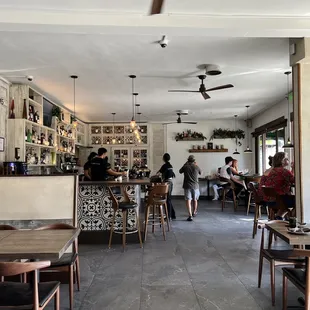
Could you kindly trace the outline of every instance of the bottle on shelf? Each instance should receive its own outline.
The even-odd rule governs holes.
[[[34,114],[34,121],[35,123],[39,123],[40,121],[40,119],[38,111],[37,110]]]
[[[32,105],[29,105],[29,111],[28,120],[33,122],[34,120],[34,109]]]
[[[14,111],[15,107],[14,98],[12,98],[10,110],[10,114],[9,118],[11,119],[15,119],[15,115]]]
[[[25,119],[27,119],[27,112],[26,99],[24,99],[23,110],[22,118]]]

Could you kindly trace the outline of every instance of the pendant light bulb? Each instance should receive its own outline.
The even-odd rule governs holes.
[[[287,77],[287,105],[288,109],[287,124],[287,137],[288,135],[287,141],[283,146],[284,149],[289,149],[294,148],[294,146],[292,142],[291,143],[290,132],[291,127],[290,124],[290,108],[289,91],[289,77],[291,73],[292,72],[288,71],[284,73]]]
[[[243,152],[248,154],[252,153],[252,151],[249,146],[250,144],[250,137],[248,127],[248,110],[250,106],[246,106],[247,110],[247,117],[246,122],[247,130],[248,140],[248,144],[246,150]]]
[[[130,123],[130,127],[133,128],[135,128],[136,124],[136,122],[133,117]]]

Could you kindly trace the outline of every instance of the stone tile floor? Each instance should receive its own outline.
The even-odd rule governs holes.
[[[167,235],[167,242],[164,241],[159,230],[153,235],[150,233],[144,248],[140,249],[138,244],[129,244],[124,254],[120,245],[114,245],[112,249],[108,250],[106,245],[80,245],[81,277],[82,288],[80,292],[75,292],[75,309],[99,310],[103,309],[112,310],[175,310],[179,309],[190,310],[232,310],[281,309],[282,305],[282,280],[280,268],[276,275],[277,291],[276,307],[271,307],[268,264],[264,265],[262,288],[257,289],[257,277],[260,231],[254,241],[251,236],[253,215],[246,216],[243,207],[234,214],[231,203],[222,214],[219,202],[200,201],[199,213],[193,222],[187,222],[184,201],[175,199],[174,203],[177,213],[177,220],[172,223],[173,229]],[[61,291],[61,309],[68,309],[68,285],[63,285]],[[296,305],[299,294],[295,288],[290,285],[289,292],[290,305]],[[283,242],[277,241],[278,246],[286,246]]]

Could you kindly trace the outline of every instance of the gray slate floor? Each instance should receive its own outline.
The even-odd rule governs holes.
[[[242,206],[236,214],[232,210],[232,204],[228,204],[228,208],[222,213],[218,202],[201,201],[198,215],[193,222],[185,222],[186,216],[184,202],[177,199],[174,203],[177,211],[177,221],[173,221],[173,231],[168,233],[167,242],[163,241],[161,233],[157,231],[155,235],[149,234],[144,249],[140,249],[138,244],[128,245],[126,252],[122,252],[120,245],[114,245],[110,251],[105,245],[80,246],[82,291],[75,293],[75,309],[88,310],[99,310],[103,309],[112,310],[198,310],[202,309],[213,310],[232,310],[281,309],[282,290],[281,285],[282,279],[280,271],[276,274],[277,290],[277,307],[271,307],[268,264],[264,266],[263,284],[261,289],[257,289],[257,273],[260,236],[260,232],[254,241],[251,237],[253,214],[246,216]],[[62,285],[61,298],[62,309],[68,309],[68,286]],[[291,286],[289,292],[292,305],[296,304],[296,299],[300,294]],[[280,246],[285,246],[281,241],[277,241]]]

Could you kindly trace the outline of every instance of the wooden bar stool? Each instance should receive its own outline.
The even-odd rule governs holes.
[[[118,201],[113,193],[112,188],[108,187],[109,192],[112,203],[113,211],[114,209],[112,223],[110,231],[109,248],[111,248],[113,233],[122,234],[122,240],[123,250],[125,250],[126,242],[126,235],[129,234],[138,233],[138,234],[141,249],[143,246],[140,228],[140,219],[139,215],[138,204],[130,200],[128,195],[124,187],[122,185],[121,189],[124,197],[124,201],[120,202]],[[127,227],[127,223],[128,213],[129,209],[135,212],[136,220],[136,228],[132,230],[131,228]],[[120,210],[122,213],[122,231],[115,230],[115,223],[116,213]]]
[[[220,178],[221,184],[222,188],[223,186],[222,201],[222,212],[224,211],[226,200],[226,194],[230,191],[228,190],[232,190],[233,195],[234,211],[238,210],[237,209],[237,201],[235,191],[235,186],[231,180],[223,179],[225,178]]]
[[[150,192],[146,206],[145,217],[145,223],[144,230],[145,234],[144,239],[146,241],[147,234],[148,228],[148,224],[151,223],[152,225],[152,233],[154,233],[156,225],[161,225],[164,239],[166,241],[165,221],[166,216],[166,220],[168,231],[170,230],[169,221],[166,202],[169,186],[167,183],[162,183],[160,184],[155,184]],[[152,208],[152,213],[150,212]]]

